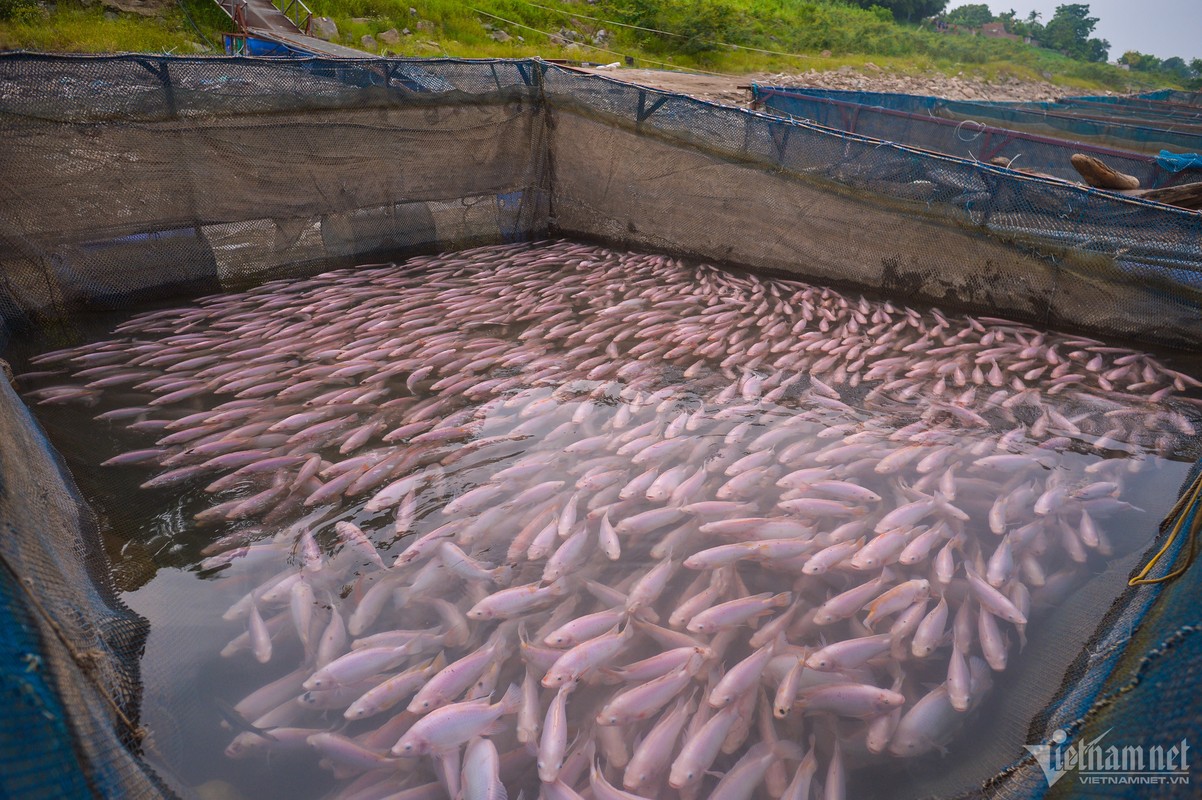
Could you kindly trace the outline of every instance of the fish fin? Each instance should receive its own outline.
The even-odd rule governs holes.
[[[223,717],[223,724],[227,725],[230,729],[248,732],[267,740],[278,743],[278,738],[269,733],[278,726],[264,727],[257,727],[235,708],[223,699],[215,697],[215,703],[219,712]]]
[[[651,608],[646,606],[635,609],[631,614],[633,616],[652,624],[657,624],[661,617]]]
[[[333,777],[337,780],[344,780],[361,775],[361,770],[349,767],[333,766]],[[324,758],[322,762],[326,761]]]
[[[537,735],[533,739],[523,744],[523,748],[525,751],[532,759],[537,758],[539,751],[539,741]]]
[[[508,723],[499,718],[489,724],[487,727],[480,731],[479,736],[484,737],[489,737],[499,735],[508,730]]]
[[[503,714],[508,714],[516,712],[521,704],[521,690],[517,683],[511,683],[499,702],[503,709]]]

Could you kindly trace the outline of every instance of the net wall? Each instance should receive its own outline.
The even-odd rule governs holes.
[[[4,686],[5,712],[0,718],[0,795],[7,797],[154,797],[163,792],[156,779],[130,750],[137,742],[136,722],[140,697],[139,660],[146,635],[146,623],[117,599],[98,539],[95,522],[28,412],[6,381],[0,381],[0,560],[0,603],[0,684]]]
[[[6,319],[40,324],[76,309],[123,306],[176,294],[231,288],[347,263],[484,242],[529,238],[546,226],[541,103],[522,64],[466,65],[449,61],[421,69],[405,64],[239,59],[67,59],[20,56],[0,59],[0,131],[7,153],[5,190],[0,191],[0,256],[8,289],[1,301]]]
[[[1114,121],[1139,127],[1163,129],[1194,135],[1200,133],[1198,114],[1183,110],[1154,108],[1143,105],[1134,105],[1124,101],[1108,104],[1100,104],[1088,101],[1069,99],[1069,100],[984,103],[1020,110],[1051,113],[1056,115],[1096,121]]]
[[[753,86],[755,99],[766,111],[783,116],[809,120],[828,127],[983,162],[1003,157],[1015,168],[1033,170],[1074,182],[1080,182],[1080,175],[1070,161],[1076,152],[1092,155],[1118,171],[1138,178],[1142,188],[1153,188],[1194,181],[1199,177],[1197,169],[1174,172],[1161,168],[1152,156],[1015,131],[973,121],[956,121],[935,116],[875,107],[837,98],[811,95],[804,89]]]
[[[559,70],[549,70],[545,80],[551,116],[552,208],[556,228],[563,233],[687,253],[701,258],[793,273],[812,279],[984,313],[1000,312],[1047,325],[1085,328],[1102,334],[1180,343],[1196,335],[1202,253],[1202,220],[1197,214],[1018,174],[1009,170],[890,143]]]
[[[1139,96],[1143,98],[1196,107],[1202,107],[1202,93],[1167,89],[1146,93]]]
[[[1196,133],[1202,120],[1202,116],[1197,109],[1168,104],[1154,104],[1144,100],[1132,101],[1126,98],[1115,98],[1115,102],[1105,102],[1098,98],[1063,98],[1054,103],[1045,104],[1050,107],[1067,113],[1093,119],[1119,118],[1126,120],[1141,120],[1155,127],[1170,127],[1184,129]]]
[[[8,324],[58,324],[80,309],[121,307],[169,296],[245,286],[272,277],[416,252],[535,237],[549,231],[652,247],[909,297],[963,310],[1005,312],[1025,320],[1171,344],[1199,341],[1199,215],[1016,174],[980,163],[635,87],[534,62],[390,61],[44,57],[15,55],[0,59],[0,133],[5,139],[10,177],[0,191],[0,259],[6,284],[0,300]]]
[[[1041,108],[1022,108],[1021,104],[960,101],[928,96],[806,88],[807,94],[958,121],[972,120],[986,124],[1041,135],[1090,143],[1111,148],[1153,154],[1165,148],[1177,152],[1197,152],[1202,149],[1202,135],[1186,131],[1167,130],[1157,127],[1126,122],[1088,119],[1065,113],[1058,113]]]

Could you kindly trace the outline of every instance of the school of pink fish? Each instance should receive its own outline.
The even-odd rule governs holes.
[[[116,338],[41,355],[23,379],[31,403],[114,406],[98,416],[146,440],[108,463],[146,470],[145,488],[203,487],[213,500],[194,520],[213,535],[204,566],[241,579],[248,590],[224,614],[233,638],[221,655],[270,666],[274,679],[245,698],[232,698],[230,759],[305,752],[333,773],[341,800],[535,797],[556,798],[843,798],[856,765],[941,751],[991,690],[992,676],[1020,656],[1028,619],[1072,591],[1092,560],[1111,555],[1107,518],[1136,511],[1123,487],[1195,433],[1196,381],[1132,350],[998,319],[943,316],[802,284],[579,243],[492,246],[280,282],[137,316],[116,328]]]

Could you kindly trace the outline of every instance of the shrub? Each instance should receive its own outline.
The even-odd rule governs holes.
[[[0,20],[18,22],[32,22],[40,16],[41,8],[32,0],[0,0]]]

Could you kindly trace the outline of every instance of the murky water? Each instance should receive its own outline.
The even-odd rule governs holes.
[[[1110,563],[1145,546],[1190,463],[1197,390],[1167,359],[995,320],[971,320],[650,256],[558,242],[538,247],[485,248],[394,267],[328,274],[103,325],[95,343],[36,360],[21,384],[109,528],[107,544],[129,603],[151,619],[145,715],[157,756],[184,785],[224,781],[243,797],[384,797],[406,788],[425,798],[496,783],[555,798],[609,783],[648,796],[811,796],[903,791],[899,779],[967,737],[1025,658],[1039,658],[1039,630],[1054,630],[1056,607]]]

